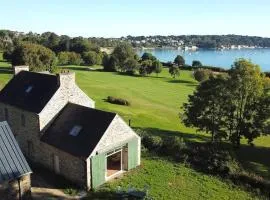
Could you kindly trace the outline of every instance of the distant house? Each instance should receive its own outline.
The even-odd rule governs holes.
[[[30,199],[31,195],[31,184],[30,175],[32,172],[21,151],[18,145],[16,140],[13,135],[10,128],[6,122],[0,122],[0,199],[7,200],[13,200]]]
[[[22,150],[29,159],[48,168],[83,187],[88,189],[97,187],[112,178],[139,165],[140,165],[140,137],[116,114],[95,109],[95,102],[86,95],[75,83],[75,74],[70,72],[63,73],[55,75],[41,73],[29,72],[25,66],[14,67],[15,76],[3,89],[0,93],[0,120],[7,120],[9,123]]]

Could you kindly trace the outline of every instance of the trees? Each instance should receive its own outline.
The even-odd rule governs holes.
[[[141,56],[142,61],[148,60],[152,60],[153,61],[157,60],[155,56],[154,56],[150,53],[149,52],[145,52],[142,56],[142,58]]]
[[[193,75],[196,81],[197,80],[199,82],[201,82],[207,80],[208,80],[212,73],[212,71],[207,69],[196,69],[195,71],[194,69]]]
[[[173,78],[179,77],[180,75],[180,71],[179,67],[172,65],[173,66],[169,67],[169,72]]]
[[[102,59],[100,55],[101,54],[99,54],[94,51],[87,51],[89,52],[84,52],[83,54],[83,58],[84,64],[92,66],[93,65],[100,65],[102,61]]]
[[[133,58],[130,58],[126,60],[124,64],[124,70],[127,74],[132,75],[134,75],[136,72],[138,68],[139,64],[137,60]]]
[[[246,138],[249,144],[252,144],[253,140],[262,134],[265,129],[266,123],[270,116],[270,97],[265,87],[265,79],[258,66],[244,59],[240,59],[235,62],[227,78],[216,77],[218,78],[210,77],[209,80],[204,81],[189,98],[189,102],[184,105],[184,114],[182,118],[183,122],[188,126],[192,126],[196,127],[200,130],[211,131],[213,138],[217,136],[228,138],[235,147],[239,147],[241,138]]]
[[[229,126],[230,124],[229,135],[230,139],[234,145],[238,147],[240,144],[240,140],[243,135],[247,139],[250,144],[254,138],[258,137],[259,133],[262,129],[261,124],[257,122],[258,116],[263,117],[258,111],[263,104],[266,103],[263,96],[265,96],[264,87],[263,77],[260,71],[259,66],[254,64],[249,61],[242,59],[235,61],[234,65],[230,71],[230,77],[227,84],[228,96],[229,96],[228,109],[228,115],[226,116]]]
[[[125,43],[122,43],[117,46],[116,47],[113,52],[112,55],[118,61],[118,65],[120,66],[120,70],[124,65],[125,61],[130,58],[134,58],[135,54],[134,50],[132,48],[129,44]]]
[[[14,49],[11,56],[12,65],[27,65],[29,66],[31,71],[48,71],[52,72],[55,70],[56,62],[56,57],[53,51],[41,45],[33,44],[25,42],[23,42]]]
[[[144,60],[146,61],[142,61],[141,64],[140,68],[139,69],[139,74],[143,76],[145,76],[149,74],[151,74],[153,69],[152,68],[152,64],[153,64],[151,60]]]
[[[181,55],[177,55],[175,59],[174,58],[174,63],[178,65],[178,67],[184,66],[185,65],[185,61],[183,57]]]
[[[113,56],[111,56],[107,54],[106,53],[103,57],[102,62],[103,67],[104,65],[104,71],[110,71],[114,72],[118,70],[117,69],[118,61],[116,57],[112,55]]]
[[[202,63],[201,62],[197,60],[193,60],[192,65],[192,67],[199,67],[197,68],[202,67]]]
[[[154,62],[153,60],[152,67],[153,71],[155,72],[158,77],[158,74],[162,72],[163,67],[161,63],[157,60],[155,60]]]
[[[205,131],[211,134],[212,141],[219,139],[227,134],[226,133],[223,128],[224,122],[223,123],[224,109],[224,104],[219,103],[224,99],[223,88],[225,87],[226,81],[225,79],[219,78],[210,77],[210,79],[206,81],[201,83],[196,90],[193,95],[189,95],[188,102],[183,105],[184,113],[181,117],[185,125],[189,127],[197,127],[201,131]]]
[[[82,61],[80,54],[78,54],[74,52],[60,52],[58,55],[58,64],[61,65],[79,65],[83,62]]]

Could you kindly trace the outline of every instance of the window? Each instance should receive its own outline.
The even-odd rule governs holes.
[[[25,127],[25,117],[23,113],[21,116],[21,126]]]
[[[82,130],[82,126],[76,125],[70,130],[69,135],[76,137],[80,132]]]
[[[26,93],[30,93],[32,91],[33,87],[34,86],[28,86],[25,91]]]
[[[4,115],[7,122],[9,120],[9,116],[8,109],[6,107],[4,110]]]

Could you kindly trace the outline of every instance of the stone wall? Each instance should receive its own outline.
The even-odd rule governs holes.
[[[22,200],[27,200],[31,199],[31,182],[30,175],[26,175],[22,177],[21,176],[19,183],[18,180],[14,180],[9,182],[5,182],[4,184],[0,185],[0,194],[1,200],[19,200],[20,195],[19,195],[21,191],[21,194]],[[19,186],[20,183],[20,188]]]
[[[24,71],[29,71],[29,66],[13,66],[13,71],[14,75],[17,75],[19,72]]]
[[[29,153],[28,149],[30,141],[34,144],[38,141],[39,141],[39,121],[38,116],[37,114],[22,110],[12,106],[1,103],[0,104],[0,121],[7,121],[16,139],[17,140],[22,151],[26,157],[29,157]],[[8,112],[8,119],[5,118],[5,108]],[[24,117],[25,125],[22,124],[22,114]]]
[[[59,160],[59,168],[60,172],[59,174],[72,182],[82,187],[86,187],[87,181],[86,167],[87,165],[86,161],[84,159],[76,157],[72,155],[58,149],[52,146],[42,142],[40,142],[38,146],[35,148],[37,148],[38,156],[35,157],[39,159],[32,160],[36,163],[40,164],[48,169],[52,171],[55,171],[54,166],[54,156],[58,156]]]

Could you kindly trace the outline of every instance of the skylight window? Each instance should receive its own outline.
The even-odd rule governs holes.
[[[82,129],[82,126],[76,125],[70,130],[69,135],[76,137],[77,135],[78,137],[78,135]]]
[[[28,86],[26,90],[25,91],[26,93],[30,93],[32,91],[33,87],[34,86]]]

